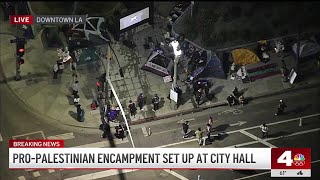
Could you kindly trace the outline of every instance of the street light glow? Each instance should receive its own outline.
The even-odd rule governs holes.
[[[182,53],[183,52],[179,49],[178,51],[179,42],[175,40],[176,41],[172,41],[171,44],[173,48],[174,52],[174,54],[176,57],[181,55]]]

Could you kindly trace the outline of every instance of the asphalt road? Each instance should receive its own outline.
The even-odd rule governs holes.
[[[213,116],[215,120],[214,125],[217,128],[213,135],[220,132],[225,132],[225,136],[205,146],[209,148],[220,147],[232,147],[236,145],[240,147],[268,147],[272,146],[281,147],[312,147],[312,161],[316,161],[312,164],[313,172],[311,179],[320,179],[319,174],[315,169],[319,167],[319,154],[320,146],[317,139],[320,134],[320,116],[315,114],[319,113],[319,103],[320,92],[319,88],[305,90],[280,96],[276,96],[257,100],[250,102],[247,106],[225,107],[219,107],[206,110],[202,112],[152,122],[132,127],[132,133],[135,147],[199,147],[195,139],[182,139],[181,119],[189,119],[191,125],[190,129],[195,131],[198,127],[205,128],[209,115]],[[15,96],[3,83],[0,87],[0,130],[3,141],[0,141],[0,179],[7,179],[12,180],[21,179],[66,179],[70,180],[77,179],[110,179],[114,180],[119,179],[118,175],[118,171],[107,170],[97,171],[62,171],[58,170],[52,171],[38,171],[8,170],[8,140],[13,138],[20,139],[51,138],[49,136],[64,135],[60,138],[65,139],[65,147],[72,147],[78,146],[87,147],[109,147],[108,141],[101,139],[99,135],[81,134],[62,129],[56,124],[46,124],[42,117],[36,114],[15,97]],[[186,179],[197,179],[199,174],[203,180],[220,179],[271,179],[269,171],[237,171],[223,170],[217,171],[191,170],[187,171],[177,170],[168,171],[160,170],[152,171],[137,171],[124,173],[127,180],[146,179]],[[260,129],[256,127],[263,123],[271,124],[269,127],[270,135],[266,142],[255,140],[261,136]],[[284,99],[288,106],[286,115],[281,116],[274,116],[276,106],[280,98]],[[126,139],[124,141],[116,140],[117,147],[131,147],[131,143]],[[308,116],[314,115],[303,119],[304,125],[300,127],[298,121],[293,118]],[[151,136],[145,135],[145,128],[147,131],[150,127],[151,132]]]

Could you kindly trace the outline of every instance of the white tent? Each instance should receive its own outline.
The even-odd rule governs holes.
[[[102,17],[87,17],[86,22],[86,24],[73,24],[71,28],[70,32],[74,33],[77,32],[83,33],[86,39],[90,41],[92,41],[96,43],[105,43],[110,41],[110,40],[107,29],[105,19]]]
[[[320,47],[315,41],[309,40],[305,40],[300,42],[300,47],[299,52],[300,58],[303,58],[314,55],[320,52]],[[294,54],[297,55],[297,43],[295,43],[292,47]]]

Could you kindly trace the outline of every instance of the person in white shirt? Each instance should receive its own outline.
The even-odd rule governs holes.
[[[78,86],[78,81],[74,81],[76,82],[72,85],[72,91],[73,89],[72,95],[74,96],[78,94],[78,89],[79,91]]]
[[[260,127],[262,131],[262,139],[268,136],[268,128],[266,124],[264,122]]]
[[[59,69],[57,64],[56,63],[53,67],[53,79],[57,79],[58,77],[58,71]]]

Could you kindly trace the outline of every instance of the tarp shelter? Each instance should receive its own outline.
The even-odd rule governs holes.
[[[300,58],[307,58],[307,57],[315,55],[319,53],[320,52],[320,48],[319,44],[312,40],[305,40],[300,42],[300,54],[299,52]],[[292,47],[292,49],[294,53],[295,56],[297,56],[297,43],[295,43]]]
[[[86,20],[86,24],[73,24],[70,30],[69,29],[69,33],[77,33],[84,34],[85,38],[90,41],[96,44],[97,45],[105,44],[105,43],[110,41],[110,38],[108,34],[107,27],[105,20],[103,17],[88,17]]]
[[[260,60],[256,54],[250,50],[248,49],[236,49],[231,52],[233,60],[233,61],[236,65],[240,65],[240,66],[244,65],[257,63],[261,61]]]
[[[217,78],[226,79],[225,73],[224,73],[221,61],[220,60],[216,55],[217,54],[211,54],[211,57],[209,61],[205,67],[204,69],[199,76],[200,77],[213,77]]]
[[[170,75],[171,75],[171,70],[173,66],[173,61],[169,58],[159,53],[159,51],[152,51],[147,61],[142,67],[141,69],[151,72],[163,77]]]
[[[95,61],[99,60],[99,57],[95,49],[96,48],[83,48],[73,51],[72,56],[75,61],[76,59],[77,64],[79,65],[84,64]]]

